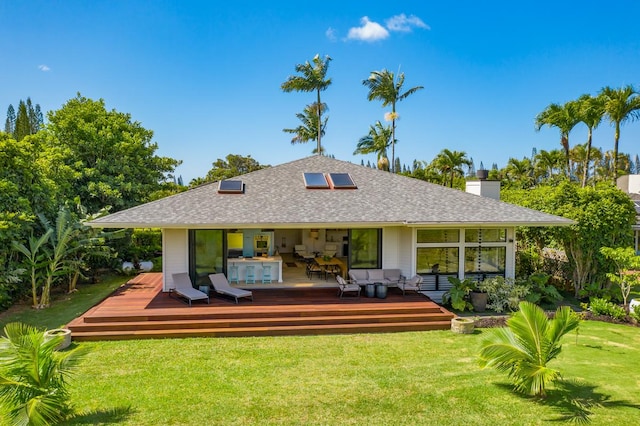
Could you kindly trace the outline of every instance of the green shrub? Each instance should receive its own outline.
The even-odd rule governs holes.
[[[640,305],[636,305],[630,310],[629,315],[630,315],[632,319],[637,320],[635,321],[640,322]]]
[[[562,295],[558,291],[556,287],[549,283],[550,275],[543,273],[535,273],[528,278],[526,282],[529,288],[530,293],[524,298],[528,301],[536,304],[540,304],[544,303],[549,304],[553,304],[562,299]]]
[[[478,283],[477,287],[479,291],[487,293],[487,308],[491,309],[499,313],[504,312],[507,308],[512,311],[517,310],[519,304],[529,293],[529,289],[527,285],[521,282],[517,282],[512,278],[506,278],[499,276],[490,278]]]
[[[589,306],[589,310],[595,315],[602,315],[611,317],[618,320],[622,320],[626,317],[626,313],[625,309],[605,299],[597,298],[591,298]]]
[[[450,305],[454,309],[459,311],[472,310],[473,306],[469,300],[469,292],[475,289],[476,285],[475,281],[467,278],[462,280],[456,277],[447,277],[452,286],[448,291],[443,294],[442,300],[445,305]]]

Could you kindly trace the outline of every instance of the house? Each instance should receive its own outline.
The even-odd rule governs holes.
[[[207,284],[207,274],[218,272],[239,274],[240,281],[246,280],[250,270],[259,275],[262,268],[268,265],[274,282],[283,281],[282,259],[279,254],[292,253],[296,245],[303,245],[308,253],[322,254],[327,245],[342,258],[349,269],[372,268],[399,268],[406,277],[421,273],[425,278],[424,290],[441,290],[448,285],[447,276],[483,278],[492,275],[515,276],[515,229],[519,226],[566,226],[572,224],[570,220],[502,202],[482,195],[487,192],[495,196],[497,182],[474,182],[477,195],[322,156],[312,156],[199,187],[94,220],[91,226],[109,228],[162,228],[164,291],[172,289],[171,274],[188,271],[194,283]],[[484,184],[492,187],[485,191]]]
[[[634,235],[634,246],[636,253],[640,253],[640,174],[631,174],[618,177],[616,183],[616,185],[619,189],[628,194],[634,204],[636,212],[636,222],[632,227]]]

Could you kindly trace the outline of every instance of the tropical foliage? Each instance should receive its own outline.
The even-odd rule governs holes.
[[[481,367],[491,367],[508,374],[517,391],[528,394],[542,397],[546,396],[546,388],[560,377],[560,372],[548,366],[549,362],[558,356],[561,350],[561,339],[564,335],[578,327],[580,322],[578,315],[565,305],[558,308],[553,319],[549,320],[541,308],[529,302],[520,302],[518,311],[507,321],[507,327],[495,330],[481,343],[480,362]]]
[[[416,86],[403,91],[403,87],[405,78],[404,73],[398,73],[397,79],[393,72],[384,69],[380,71],[373,71],[367,79],[362,82],[369,90],[367,97],[369,101],[376,100],[382,101],[382,108],[391,105],[392,109],[391,112],[385,115],[385,119],[391,122],[391,144],[392,156],[391,160],[392,168],[391,172],[398,172],[395,168],[395,143],[397,142],[396,135],[396,123],[398,116],[396,109],[396,104],[424,87],[420,86]]]
[[[634,286],[640,283],[640,256],[637,256],[636,251],[631,247],[619,247],[615,248],[607,247],[602,247],[600,251],[605,257],[612,260],[615,265],[615,271],[606,274],[611,282],[617,285],[621,292],[623,304],[626,309],[628,306],[628,299],[631,291]]]
[[[353,154],[355,155],[360,154],[376,153],[377,157],[377,165],[379,169],[389,171],[389,160],[387,155],[387,151],[391,144],[392,133],[390,126],[385,126],[378,120],[374,125],[370,127],[369,133],[365,136],[361,137]]]
[[[519,228],[518,233],[519,249],[526,251],[529,246],[539,251],[546,247],[554,247],[562,249],[566,254],[571,273],[570,277],[577,297],[591,283],[596,283],[600,289],[605,283],[605,273],[612,271],[612,264],[600,252],[601,247],[622,247],[630,245],[632,240],[631,226],[635,223],[636,215],[634,206],[628,196],[620,190],[604,183],[596,187],[581,188],[568,182],[564,182],[557,186],[542,186],[526,190],[508,190],[502,192],[502,200],[571,219],[576,223],[570,226],[544,229],[540,228]]]
[[[31,326],[20,323],[10,323],[5,326],[4,331],[5,337],[0,337],[0,423],[10,425],[43,425],[58,424],[72,413],[68,383],[84,353],[82,348],[78,347],[64,351],[56,351],[56,347],[62,342],[64,336],[55,336],[50,339],[45,338],[44,332]]]

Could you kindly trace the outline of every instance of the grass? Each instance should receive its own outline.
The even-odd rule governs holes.
[[[110,276],[95,284],[84,284],[77,286],[78,290],[71,295],[67,294],[52,295],[53,300],[50,308],[40,310],[36,310],[25,304],[18,304],[0,314],[0,331],[8,322],[21,322],[41,328],[53,329],[63,326],[105,298],[117,288],[130,279],[130,277],[118,276]]]
[[[472,335],[457,335],[447,331],[350,335],[261,338],[178,339],[83,343],[90,352],[72,386],[72,401],[81,414],[68,424],[181,425],[277,424],[282,425],[315,424],[377,425],[456,424],[474,425],[497,424],[539,424],[566,420],[589,421],[593,424],[624,424],[638,415],[640,407],[640,377],[632,371],[640,362],[640,335],[637,328],[596,322],[584,322],[578,335],[566,336],[561,356],[551,365],[561,370],[566,380],[550,390],[547,400],[539,400],[514,394],[506,377],[492,370],[479,370],[476,356],[481,339],[492,330],[481,330]]]
[[[70,385],[72,403],[79,413],[66,424],[171,425],[235,425],[258,424],[296,425],[304,424],[387,425],[499,424],[504,425],[540,424],[556,422],[589,422],[594,425],[625,424],[637,417],[640,406],[640,377],[633,371],[640,363],[640,334],[638,328],[590,321],[582,324],[578,334],[573,333],[565,337],[562,354],[549,365],[562,371],[565,380],[549,390],[545,401],[514,394],[506,377],[493,370],[482,370],[477,367],[477,353],[482,339],[491,329],[478,330],[473,335],[459,335],[446,331],[325,336],[175,339],[80,343],[90,351]],[[83,288],[61,308],[58,302],[49,310],[7,314],[2,320],[22,320],[48,328],[58,326],[89,307],[75,300],[83,297],[85,304],[103,297],[125,279],[119,276],[119,280],[109,281]]]

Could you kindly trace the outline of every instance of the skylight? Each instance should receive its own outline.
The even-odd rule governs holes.
[[[244,185],[242,180],[222,180],[219,182],[218,193],[244,193]]]
[[[329,173],[329,178],[331,181],[334,188],[339,189],[356,189],[357,187],[349,173]]]
[[[304,172],[304,179],[306,188],[313,188],[328,189],[329,185],[325,176],[323,173],[309,172]]]

